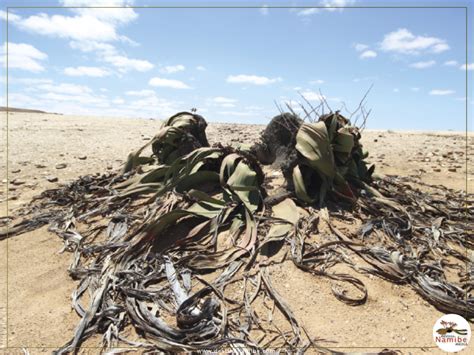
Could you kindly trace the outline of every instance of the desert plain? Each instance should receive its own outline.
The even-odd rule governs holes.
[[[130,152],[138,148],[152,138],[162,124],[157,119],[90,117],[41,113],[13,112],[1,112],[0,176],[0,217],[11,215],[41,192],[69,182],[82,175],[119,170]],[[290,261],[271,267],[271,276],[277,290],[286,300],[311,336],[320,339],[319,344],[343,351],[376,351],[386,348],[397,349],[404,353],[440,353],[432,339],[432,326],[442,314],[419,296],[409,286],[395,285],[367,275],[358,275],[368,287],[368,301],[361,306],[353,307],[341,303],[332,295],[330,281],[301,272]],[[68,275],[67,269],[71,260],[71,253],[60,253],[62,241],[45,226],[37,230],[0,241],[0,353],[21,353],[22,347],[32,354],[49,353],[70,339],[79,319],[71,306],[71,294],[77,284]],[[474,177],[473,158],[474,134],[464,132],[418,132],[366,129],[361,140],[369,153],[368,161],[376,164],[376,174],[408,176],[421,183],[445,186],[452,189],[472,191]],[[256,141],[265,126],[227,123],[210,123],[206,132],[210,143],[237,145]],[[100,345],[100,339],[91,339],[84,347]]]

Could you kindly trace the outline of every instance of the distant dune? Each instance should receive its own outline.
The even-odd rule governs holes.
[[[16,112],[35,113],[47,113],[47,112],[39,110],[31,109],[18,108],[8,107],[8,111],[11,112]],[[7,111],[7,107],[1,106],[0,107],[0,112],[4,112]]]

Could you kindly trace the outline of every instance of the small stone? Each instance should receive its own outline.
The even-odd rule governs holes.
[[[21,185],[25,184],[25,181],[23,180],[17,179],[15,179],[11,181],[11,184],[14,185]]]
[[[7,199],[10,200],[18,200],[18,196],[16,195],[12,195],[14,196],[11,196]]]
[[[65,163],[62,163],[58,164],[54,167],[57,169],[63,169],[67,167],[67,164]]]
[[[112,170],[113,168],[113,167],[109,165],[105,168],[107,168],[107,170]]]
[[[142,140],[147,141],[151,139],[150,137],[143,137]]]
[[[86,160],[87,158],[87,156],[83,155],[81,156],[79,156],[78,159],[82,160]]]
[[[447,169],[449,170],[447,171],[452,172],[456,172],[457,171],[456,168],[452,167]]]
[[[17,173],[21,172],[21,169],[17,169],[10,171],[13,173]]]
[[[35,167],[39,169],[46,168],[46,166],[42,164],[36,164]]]
[[[58,178],[54,176],[46,176],[46,180],[50,182],[57,182],[58,180]]]
[[[378,142],[378,139],[374,139],[374,142]]]
[[[439,168],[433,168],[433,171],[436,172],[441,172],[441,169]]]
[[[426,158],[425,157],[424,162],[429,162],[432,160],[430,158]]]

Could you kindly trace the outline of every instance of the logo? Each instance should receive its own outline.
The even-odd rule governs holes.
[[[447,314],[438,319],[433,328],[433,338],[438,347],[442,350],[448,352],[457,352],[467,347],[471,337],[471,331],[469,323],[461,316],[454,314]]]

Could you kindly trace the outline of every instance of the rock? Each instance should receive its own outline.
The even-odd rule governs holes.
[[[83,155],[81,156],[79,156],[78,159],[82,160],[86,160],[87,158],[87,156]]]
[[[50,182],[57,182],[58,180],[58,178],[54,176],[46,176],[46,180]]]
[[[374,142],[378,142],[378,139],[374,139]]]
[[[42,168],[46,168],[46,166],[42,164],[36,164],[35,167],[41,169]]]
[[[433,171],[436,172],[441,172],[441,169],[439,168],[433,168]]]
[[[15,179],[11,181],[12,186],[13,185],[17,185],[16,186],[25,184],[25,181],[23,180],[17,179]]]
[[[63,169],[67,167],[67,164],[65,163],[62,163],[58,164],[54,167],[57,169]]]
[[[14,173],[18,173],[21,172],[21,169],[15,169],[10,172]]]
[[[112,170],[113,168],[113,167],[109,165],[105,168],[107,168],[107,170]]]
[[[449,170],[447,171],[451,172],[455,172],[458,170],[454,167],[452,167],[447,169]]]

